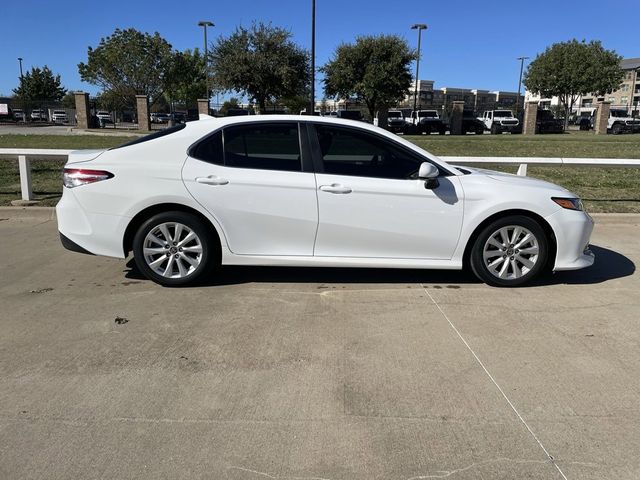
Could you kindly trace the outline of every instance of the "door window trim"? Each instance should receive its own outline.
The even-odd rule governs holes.
[[[454,176],[450,171],[426,157],[397,142],[395,142],[381,135],[352,126],[315,122],[307,123],[310,146],[310,151],[313,161],[313,165],[317,174],[321,174],[367,178],[378,178],[390,180],[416,180],[410,176],[403,179],[383,177],[375,177],[364,175],[349,175],[329,173],[325,173],[321,149],[317,133],[316,126],[326,126],[330,128],[336,128],[350,131],[367,136],[371,136],[378,140],[387,144],[391,144],[395,148],[403,152],[415,159],[419,159],[423,162],[428,162],[435,166],[440,172],[439,177]]]
[[[200,138],[189,146],[187,150],[187,155],[191,158],[215,165],[227,168],[237,168],[280,172],[303,173],[312,173],[314,172],[310,147],[309,135],[307,131],[307,125],[302,122],[294,120],[290,121],[282,120],[271,121],[267,120],[232,123],[220,127]],[[265,125],[277,125],[280,124],[293,124],[297,125],[298,133],[298,144],[300,155],[300,170],[275,170],[267,168],[256,168],[240,167],[226,164],[225,153],[225,131],[227,128]],[[194,151],[200,143],[207,141],[207,140],[221,132],[223,159],[222,163],[215,163],[192,155]]]

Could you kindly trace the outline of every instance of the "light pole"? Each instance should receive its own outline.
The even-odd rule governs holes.
[[[213,27],[214,23],[210,21],[199,21],[197,25],[203,27],[204,31],[204,57],[205,61],[206,91],[205,99],[209,100],[210,94],[209,78],[208,57],[207,29],[207,27]]]
[[[22,84],[23,78],[23,70],[22,65],[23,59],[22,57],[18,57],[20,72],[20,80]]]
[[[428,28],[426,24],[415,24],[411,26],[411,29],[418,30],[418,40],[417,51],[416,70],[415,80],[414,95],[414,101],[413,110],[415,113],[417,106],[417,97],[418,91],[419,71],[420,53],[421,45],[421,34],[422,30],[426,30]],[[413,119],[415,124],[417,119],[417,112],[416,114],[416,118]]]
[[[312,0],[311,9],[311,47],[310,70],[311,81],[310,90],[310,104],[308,110],[308,115],[315,115],[315,30],[316,4],[316,0]]]
[[[516,101],[516,108],[515,115],[517,116],[518,114],[520,98],[521,90],[522,80],[524,61],[530,58],[531,57],[521,56],[523,57],[518,57],[517,60],[520,60],[521,64],[520,69],[520,73],[518,87],[518,95]]]

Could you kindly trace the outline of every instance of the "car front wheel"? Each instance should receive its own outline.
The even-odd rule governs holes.
[[[535,279],[543,270],[547,262],[548,252],[548,241],[543,229],[536,221],[526,216],[517,215],[502,218],[495,221],[482,230],[472,248],[470,261],[473,272],[479,279],[492,286],[507,287],[521,286]]]
[[[193,284],[208,274],[217,262],[216,242],[211,232],[198,217],[189,213],[176,211],[157,214],[146,221],[140,226],[133,240],[134,259],[139,270],[148,278],[159,284],[166,286],[185,286]]]

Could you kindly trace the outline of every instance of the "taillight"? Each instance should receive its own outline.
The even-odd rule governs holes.
[[[64,168],[63,175],[63,183],[65,187],[72,188],[109,179],[115,176],[111,173],[106,171],[98,170],[68,168]]]

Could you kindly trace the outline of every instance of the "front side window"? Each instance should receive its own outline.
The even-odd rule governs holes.
[[[241,168],[293,171],[301,171],[301,156],[297,123],[277,123],[275,124],[253,124],[228,127],[224,129],[224,156],[225,166]]]
[[[396,179],[407,179],[416,174],[423,159],[375,135],[356,131],[352,129],[320,125],[316,125],[316,129],[322,157],[324,173],[329,174],[370,177]]]

